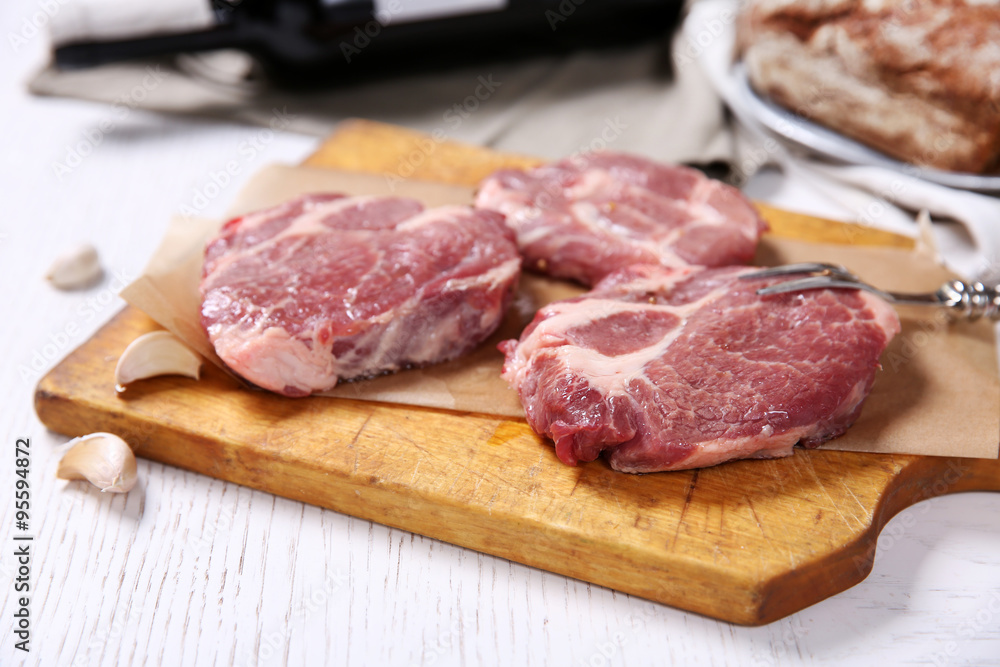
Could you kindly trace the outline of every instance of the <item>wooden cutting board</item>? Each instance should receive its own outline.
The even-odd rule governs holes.
[[[120,353],[134,337],[159,327],[141,312],[128,307],[42,379],[34,396],[38,416],[49,429],[72,436],[98,431],[118,432],[143,457],[421,534],[692,611],[741,624],[767,624],[860,582],[871,569],[878,532],[893,515],[923,498],[966,490],[1000,490],[1000,461],[802,450],[782,460],[736,462],[703,470],[635,476],[612,472],[601,460],[574,468],[559,463],[550,444],[520,421],[473,414],[331,398],[292,399],[240,388],[220,370],[207,364],[201,381],[167,376],[135,384],[122,399],[114,391],[113,369]],[[499,166],[532,164],[533,159],[440,141],[399,128],[364,121],[345,122],[306,163],[471,185]],[[774,233],[812,241],[910,246],[908,239],[870,229],[840,224],[762,207]]]

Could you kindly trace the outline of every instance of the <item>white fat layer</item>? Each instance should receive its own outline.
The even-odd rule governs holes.
[[[209,336],[219,356],[239,375],[264,388],[279,392],[290,386],[309,392],[332,388],[337,382],[335,360],[328,349],[310,349],[303,341],[293,337],[282,327],[264,327],[260,321],[252,328],[243,330],[239,324],[214,324],[209,327]]]
[[[346,379],[400,369],[400,362],[421,364],[439,361],[461,339],[460,316],[447,318],[428,327],[420,326],[422,301],[416,295],[405,303],[364,323],[365,329],[353,338],[354,347],[340,358],[334,357],[332,350],[335,339],[323,343],[319,339],[319,331],[313,330],[309,339],[294,337],[281,327],[267,325],[270,313],[282,304],[270,306],[256,319],[253,327],[245,328],[238,323],[210,325],[209,336],[219,355],[238,374],[264,388],[281,392],[289,385],[309,393],[327,390],[335,386],[339,378]],[[514,258],[480,275],[447,281],[443,290],[450,292],[475,288],[496,289],[510,280],[519,271],[520,259]],[[480,313],[480,329],[492,328],[503,314],[493,309]]]
[[[573,303],[554,304],[560,311],[540,323],[527,339],[517,346],[514,357],[506,367],[505,378],[515,387],[519,387],[527,375],[533,358],[539,350],[552,347],[565,368],[585,373],[589,383],[607,398],[628,394],[627,388],[632,380],[639,378],[648,381],[643,372],[650,362],[660,359],[682,331],[690,315],[728,293],[727,286],[720,286],[697,301],[677,307],[636,303],[626,303],[609,299],[590,299]],[[621,312],[640,312],[649,309],[672,312],[681,321],[660,340],[635,352],[614,357],[608,357],[588,348],[565,344],[565,332]],[[703,467],[741,458],[773,458],[791,455],[794,445],[803,439],[817,434],[817,424],[800,426],[776,435],[771,424],[765,424],[758,434],[746,437],[713,439],[699,442],[687,457],[673,465],[662,469],[676,470]],[[867,308],[874,316],[874,320],[889,339],[900,331],[900,324],[894,309],[882,299],[870,293],[858,291]],[[866,381],[860,381],[855,385],[830,417],[832,422],[851,413],[865,397]],[[630,285],[637,291],[646,290],[653,292],[668,290],[670,286],[686,278],[690,272],[679,271],[666,280],[662,277],[633,281]],[[650,472],[646,468],[630,466],[628,460],[616,461],[612,453],[612,461],[615,469],[627,472]]]
[[[611,233],[628,240],[630,244],[646,249],[655,256],[660,258],[662,264],[670,266],[685,266],[688,264],[675,254],[672,247],[681,234],[683,227],[673,229],[655,238],[637,237],[631,229],[615,224],[601,214],[595,205],[589,202],[577,202],[572,205],[571,209],[575,218],[596,234]],[[656,223],[656,220],[637,211],[633,212]]]
[[[340,212],[378,198],[371,196],[356,196],[340,198],[323,202],[314,202],[307,204],[301,215],[297,216],[283,232],[293,229],[300,230],[300,233],[315,233],[328,229],[321,224],[323,219]],[[240,228],[244,230],[257,228],[275,219],[288,215],[282,206],[249,214],[240,221]]]
[[[679,306],[657,305],[624,302],[611,299],[589,299],[573,303],[558,304],[559,312],[540,323],[525,342],[517,347],[515,363],[510,365],[514,373],[515,387],[520,384],[528,370],[530,358],[540,349],[554,346],[556,356],[566,368],[584,369],[590,384],[608,397],[626,394],[629,383],[640,377],[648,364],[662,357],[683,330],[688,318],[697,311],[725,295],[728,290],[721,286],[698,300]],[[678,317],[680,322],[658,341],[633,352],[610,357],[595,350],[574,345],[563,345],[566,331],[589,324],[619,313],[630,312],[640,313],[651,309],[668,312]],[[664,281],[649,281],[651,288],[663,289]]]
[[[593,196],[598,193],[606,189],[608,185],[614,185],[620,182],[616,179],[606,170],[597,168],[590,168],[583,172],[576,184],[564,189],[565,195],[570,199],[582,199]]]
[[[230,253],[217,259],[212,274],[207,279],[211,281],[212,276],[222,275],[230,265],[269,250],[288,237],[308,237],[331,231],[329,227],[325,226],[322,221],[340,212],[378,198],[357,196],[310,205],[301,215],[294,218],[290,225],[276,235],[250,248],[245,249],[238,253]],[[281,217],[288,215],[283,206],[247,215],[240,223],[240,230],[254,229]]]
[[[446,206],[426,210],[410,218],[396,227],[396,231],[404,232],[409,231],[413,231],[429,224],[443,220],[459,218],[469,212],[468,207],[456,206]]]
[[[734,222],[706,203],[718,186],[709,180],[697,182],[688,199],[671,199],[640,186],[620,183],[610,172],[599,169],[590,169],[582,174],[578,183],[564,189],[563,194],[572,202],[569,207],[570,215],[588,231],[581,236],[600,238],[610,235],[619,237],[661,258],[661,263],[667,266],[687,266],[685,262],[672,249],[692,225],[703,226],[732,227]],[[594,203],[585,200],[613,187],[624,188],[626,200],[629,195],[652,197],[667,201],[683,203],[694,219],[692,223],[667,230],[662,228],[657,219],[625,204],[620,205],[660,229],[654,237],[638,235],[632,229],[618,225],[602,214]],[[481,205],[492,205],[508,216],[508,222],[518,229],[518,242],[523,247],[542,241],[547,238],[558,235],[565,241],[566,229],[563,225],[529,224],[541,218],[542,208],[536,206],[524,208],[524,203],[507,198],[497,184],[490,183],[491,188],[480,193]],[[756,221],[749,215],[746,224],[740,226],[739,231],[748,238],[756,238]]]
[[[447,291],[465,290],[473,287],[480,288],[487,284],[491,290],[510,280],[511,277],[519,271],[521,262],[520,258],[515,257],[495,267],[484,273],[459,279],[449,279],[445,285]]]
[[[557,234],[563,234],[563,241],[569,236],[566,229],[558,225],[547,225],[539,224],[527,229],[523,226],[527,220],[531,220],[533,215],[537,215],[537,209],[525,211],[521,210],[515,211],[512,215],[508,215],[508,220],[512,222],[519,223],[518,242],[522,247],[529,246]]]
[[[290,236],[308,236],[324,234],[329,232],[331,228],[323,223],[323,221],[346,210],[363,206],[369,202],[380,198],[372,196],[357,196],[311,205],[287,227],[266,242],[273,245]]]
[[[735,222],[709,204],[708,200],[715,191],[726,188],[722,183],[710,179],[706,179],[696,184],[691,199],[691,203],[695,208],[701,224],[715,226],[731,226]],[[745,237],[756,240],[758,233],[758,220],[752,215],[748,215],[738,229]]]
[[[811,427],[801,427],[789,430],[779,435],[774,435],[771,425],[766,425],[761,433],[756,436],[740,438],[724,438],[699,442],[697,447],[693,448],[690,455],[672,465],[663,467],[655,470],[682,470],[713,466],[727,461],[746,458],[755,458],[759,459],[784,457],[792,455],[795,444],[810,434]],[[617,470],[624,472],[651,472],[650,469],[640,466],[632,466],[626,461],[616,461],[612,452],[613,467]]]

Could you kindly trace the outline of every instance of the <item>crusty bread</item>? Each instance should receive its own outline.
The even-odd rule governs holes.
[[[749,0],[740,20],[739,42],[749,79],[756,90],[793,111],[906,162],[945,170],[978,173],[996,171],[1000,165],[1000,3],[996,0]]]

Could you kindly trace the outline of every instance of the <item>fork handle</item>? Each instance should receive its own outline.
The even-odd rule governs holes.
[[[941,287],[938,293],[942,304],[960,313],[969,320],[974,320],[985,317],[995,321],[1000,320],[1000,285],[988,286],[980,282],[967,283],[959,280],[954,280],[946,283]]]

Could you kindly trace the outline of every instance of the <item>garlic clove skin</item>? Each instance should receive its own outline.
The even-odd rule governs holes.
[[[56,257],[46,275],[47,280],[57,288],[67,290],[83,288],[94,284],[103,276],[103,270],[96,250],[92,245],[83,244]]]
[[[105,492],[114,493],[126,493],[134,487],[137,481],[137,466],[135,456],[128,444],[118,436],[103,431],[75,438],[69,442],[70,447],[59,463],[56,475],[59,479],[72,480],[85,479]]]
[[[167,331],[154,331],[138,337],[127,346],[118,361],[115,371],[116,392],[124,392],[128,384],[137,380],[163,375],[180,375],[199,380],[202,361],[198,355],[173,334]]]

